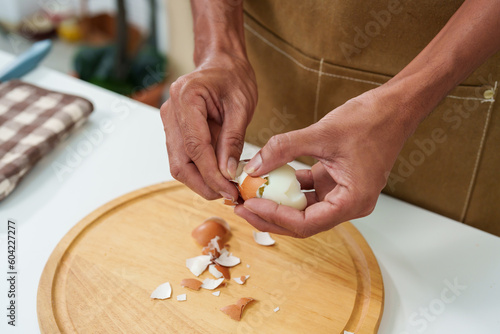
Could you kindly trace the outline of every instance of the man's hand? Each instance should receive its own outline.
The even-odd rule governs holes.
[[[332,111],[318,123],[304,129],[276,136],[246,165],[247,172],[253,176],[262,175],[302,155],[314,156],[319,162],[309,171],[298,171],[297,176],[303,188],[315,190],[307,194],[308,206],[304,212],[261,199],[251,199],[235,208],[235,212],[260,230],[299,237],[306,237],[331,228],[344,221],[367,215],[372,211],[398,154],[406,140],[421,122],[453,88],[461,82],[489,57],[500,50],[500,39],[495,35],[500,29],[500,7],[496,0],[466,0],[445,26],[417,57],[392,79],[380,87],[361,95]]]
[[[385,185],[390,171],[405,141],[414,129],[415,122],[406,120],[404,112],[396,112],[400,106],[395,103],[390,104],[391,99],[383,92],[385,88],[380,88],[368,92],[344,104],[331,112],[317,123],[303,129],[274,136],[246,166],[246,171],[253,176],[262,175],[300,156],[313,156],[319,161],[309,170],[297,170],[297,177],[303,189],[314,190],[306,193],[308,206],[304,212],[263,199],[250,199],[235,208],[235,212],[259,230],[299,237],[307,237],[329,229],[344,221],[368,215],[374,209],[379,193]]]
[[[228,179],[234,178],[243,145],[246,128],[252,117],[257,101],[257,91],[255,75],[247,58],[244,38],[242,1],[226,0],[211,1],[203,0],[191,0],[195,38],[194,60],[197,70],[180,78],[170,87],[170,99],[160,108],[165,131],[171,173],[174,178],[182,182],[206,199],[215,199],[221,196],[234,200],[239,196],[236,188]]]
[[[170,99],[161,107],[161,115],[165,130],[170,167],[173,177],[183,183],[206,199],[215,199],[221,196],[235,200],[238,196],[237,189],[228,179],[234,178],[240,155],[243,147],[246,128],[252,117],[257,100],[257,90],[253,71],[247,60],[228,55],[218,55],[209,59],[195,71],[178,79],[170,88]]]

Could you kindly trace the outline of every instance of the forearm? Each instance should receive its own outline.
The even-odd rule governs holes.
[[[238,57],[246,57],[243,22],[243,1],[239,0],[191,0],[193,18],[195,42],[194,60],[196,67],[209,58],[217,55],[223,53]]]
[[[466,0],[445,26],[418,56],[398,74],[385,85],[403,99],[411,115],[408,115],[415,126],[423,120],[451,90],[466,78],[488,58],[500,49],[500,39],[498,35],[500,28],[500,8],[498,0]]]

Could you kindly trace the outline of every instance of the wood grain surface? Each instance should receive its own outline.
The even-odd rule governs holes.
[[[306,239],[295,239],[275,235],[276,244],[270,247],[260,246],[253,241],[252,227],[219,201],[207,202],[178,182],[168,182],[135,191],[119,198],[96,210],[76,225],[60,242],[51,255],[42,274],[38,290],[37,309],[41,333],[330,333],[341,333],[345,330],[359,334],[377,332],[383,309],[383,282],[377,262],[371,250],[359,232],[348,221],[329,231]],[[220,216],[228,221],[232,229],[232,236],[228,243],[233,254],[241,258],[242,263],[231,269],[232,276],[251,275],[243,286],[231,280],[226,287],[219,288],[220,297],[213,296],[209,290],[192,291],[180,286],[181,279],[194,277],[185,266],[185,259],[199,255],[202,249],[191,238],[191,230],[209,216]],[[241,322],[234,321],[220,311],[221,307],[234,303],[241,297],[252,297],[257,301],[246,307]],[[169,281],[173,290],[172,298],[165,300],[152,300],[149,295],[159,284]],[[175,296],[187,293],[187,301],[179,302]],[[212,277],[207,270],[200,278]],[[281,309],[277,312],[272,311],[277,307]]]

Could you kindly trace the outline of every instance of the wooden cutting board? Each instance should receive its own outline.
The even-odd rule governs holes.
[[[254,243],[251,226],[233,213],[231,208],[217,201],[207,202],[178,182],[168,182],[135,191],[119,198],[96,210],[76,225],[60,242],[49,259],[42,274],[38,290],[37,310],[41,333],[330,333],[341,333],[345,330],[359,334],[377,332],[383,309],[383,282],[377,262],[371,250],[359,232],[349,223],[342,224],[331,230],[307,239],[296,239],[274,235],[276,245],[268,247]],[[185,259],[199,255],[201,250],[191,237],[191,230],[209,216],[220,216],[228,221],[232,229],[232,236],[229,241],[231,253],[241,258],[242,263],[231,269],[232,277],[251,275],[245,285],[238,285],[232,279],[217,298],[210,290],[191,291],[180,286],[181,279],[194,277],[185,266]],[[234,321],[218,309],[235,302],[241,297],[251,297],[257,300],[246,308],[240,322]],[[159,284],[169,281],[173,289],[172,298],[165,300],[152,300],[149,295]],[[187,293],[187,301],[179,302],[175,296]],[[200,278],[212,277],[206,271]]]

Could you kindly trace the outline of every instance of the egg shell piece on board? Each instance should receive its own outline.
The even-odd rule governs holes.
[[[205,271],[209,264],[211,264],[211,256],[209,255],[202,255],[192,258],[186,260],[186,266],[195,276],[199,276],[200,275]]]
[[[150,298],[155,299],[166,299],[170,298],[172,293],[172,289],[170,284],[169,282],[165,282],[157,287],[152,293],[150,297]]]
[[[237,321],[240,321],[244,309],[246,305],[254,300],[253,298],[243,297],[245,298],[241,298],[234,304],[228,305],[220,309],[221,311],[229,316],[233,319]]]
[[[222,244],[228,240],[230,235],[230,227],[228,223],[223,219],[219,217],[211,217],[206,219],[203,223],[194,228],[191,234],[197,243],[202,246],[207,246],[211,240],[217,236],[220,238],[219,243],[223,243]]]
[[[214,279],[206,278],[203,282],[201,286],[202,288],[210,290],[213,290],[220,286],[224,280],[224,278],[216,279]]]
[[[215,261],[218,264],[225,267],[232,267],[238,265],[241,261],[238,257],[234,256],[225,249],[222,249],[221,254]]]
[[[198,291],[201,288],[202,282],[196,279],[188,278],[182,280],[180,285],[187,288]]]
[[[251,275],[247,275],[245,276],[244,276],[233,278],[234,281],[239,284],[242,285],[247,281],[250,276]]]
[[[272,238],[268,232],[255,232],[254,230],[253,235],[254,239],[257,244],[265,246],[270,246],[275,244],[275,240],[273,239]]]

